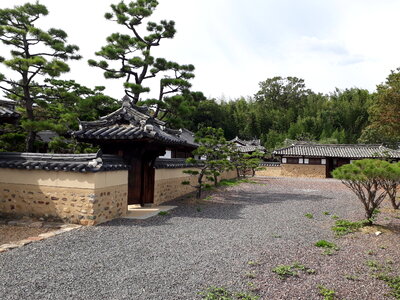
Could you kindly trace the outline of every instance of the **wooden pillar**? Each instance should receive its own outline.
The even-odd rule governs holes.
[[[142,200],[142,174],[143,170],[142,165],[142,160],[139,158],[132,158],[130,164],[131,168],[128,173],[128,205],[137,204],[143,205]]]

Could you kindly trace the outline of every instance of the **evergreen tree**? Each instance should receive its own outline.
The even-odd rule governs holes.
[[[208,185],[204,183],[204,180],[213,181],[216,186],[218,182],[218,176],[225,170],[230,169],[230,163],[228,159],[228,152],[227,143],[222,129],[216,129],[211,127],[207,127],[197,131],[195,140],[200,146],[195,150],[192,153],[200,159],[188,158],[187,162],[198,166],[201,170],[187,170],[182,172],[197,177],[197,183],[195,187],[197,190],[197,198],[200,198],[203,187]],[[190,185],[190,181],[185,181],[182,184]]]
[[[400,67],[396,71],[392,71],[385,83],[377,86],[377,92],[374,96],[373,103],[369,111],[370,115],[369,119],[370,123],[367,128],[365,128],[360,139],[361,142],[376,143],[383,143],[396,148],[400,140]]]
[[[66,61],[70,59],[81,59],[76,53],[79,49],[76,45],[67,45],[67,34],[62,30],[53,28],[47,31],[40,29],[35,26],[36,21],[49,14],[46,7],[37,2],[33,4],[29,3],[9,9],[0,9],[0,41],[11,48],[11,57],[7,59],[1,56],[0,61],[16,75],[10,77],[0,74],[0,88],[5,92],[7,97],[16,100],[24,109],[21,121],[21,129],[27,132],[25,151],[35,151],[36,131],[48,129],[59,124],[59,121],[51,122],[45,119],[38,118],[38,114],[46,110],[47,102],[55,99],[46,93],[50,86],[44,82],[44,78],[57,77],[70,70]]]
[[[124,86],[126,95],[132,99],[132,103],[136,104],[140,101],[154,107],[154,116],[161,119],[174,116],[183,109],[188,109],[191,105],[183,104],[187,98],[177,95],[191,87],[189,80],[193,78],[194,65],[183,65],[161,58],[155,58],[152,53],[155,47],[160,46],[162,40],[174,38],[176,31],[174,21],[163,20],[159,23],[148,21],[146,27],[146,33],[142,35],[141,31],[144,20],[152,15],[158,5],[158,0],[138,0],[127,3],[122,1],[115,5],[111,5],[111,12],[105,13],[105,18],[115,22],[127,30],[128,34],[114,33],[107,38],[107,45],[95,54],[103,59],[97,61],[89,59],[89,65],[100,68],[104,71],[105,78],[110,79],[125,78]],[[164,75],[160,80],[158,98],[154,99],[143,99],[142,94],[151,91],[145,84],[148,80],[162,74]]]

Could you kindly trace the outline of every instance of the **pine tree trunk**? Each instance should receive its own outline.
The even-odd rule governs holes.
[[[204,174],[202,172],[199,174],[198,181],[198,185],[197,189],[196,198],[199,199],[201,198],[202,190],[202,179]]]
[[[35,121],[34,113],[33,108],[33,102],[31,98],[28,83],[23,87],[24,93],[25,106],[27,117],[27,119],[32,122]],[[28,130],[28,135],[26,141],[26,151],[29,152],[34,152],[34,145],[36,137],[36,132],[31,129]],[[27,80],[24,75],[24,77],[23,81]]]

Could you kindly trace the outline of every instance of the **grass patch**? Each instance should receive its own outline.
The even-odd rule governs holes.
[[[330,212],[326,211],[325,212],[324,210],[323,215],[330,215]]]
[[[336,295],[336,292],[333,290],[329,289],[322,285],[318,285],[319,293],[320,295],[324,297],[324,300],[334,300]]]
[[[257,182],[247,179],[223,179],[217,184],[220,186],[235,186],[244,183],[251,183],[256,184]]]
[[[380,274],[376,277],[379,279],[384,281],[391,289],[391,293],[390,293],[394,298],[399,299],[400,299],[400,276],[394,276],[386,274]]]
[[[314,218],[313,214],[309,213],[305,213],[307,214],[303,215],[309,219],[313,219]]]
[[[386,259],[385,263],[382,264],[376,261],[372,260],[367,260],[365,264],[369,267],[371,272],[373,272],[372,276],[376,278],[385,282],[391,290],[390,295],[394,297],[396,299],[400,299],[400,276],[398,275],[388,274],[393,271],[392,270],[392,264],[394,263],[392,259]]]
[[[162,211],[158,212],[158,215],[163,216],[165,216],[169,214],[169,212],[167,211]]]
[[[336,220],[340,218],[340,217],[336,215],[332,215],[331,218]]]
[[[339,250],[339,249],[335,243],[329,242],[325,240],[321,240],[317,241],[314,245],[317,247],[330,249],[335,250]]]
[[[286,278],[294,276],[298,276],[299,271],[301,271],[308,274],[315,274],[316,271],[303,265],[296,262],[294,264],[290,265],[279,265],[271,270],[275,273],[282,279],[286,279]]]
[[[355,222],[348,221],[348,220],[341,219],[336,221],[334,226],[332,226],[332,230],[335,234],[337,236],[343,236],[350,233],[357,231],[361,228],[367,226],[368,222],[368,220],[363,220]]]
[[[330,256],[336,253],[334,252],[339,250],[339,248],[335,243],[329,242],[325,240],[320,240],[313,244],[317,247],[322,248],[325,250],[321,253],[324,255]]]
[[[201,295],[203,300],[256,300],[260,298],[260,297],[255,295],[243,292],[232,292],[222,287],[210,287],[204,292],[200,292],[199,294]]]
[[[272,235],[273,238],[280,238],[283,236],[276,234]]]

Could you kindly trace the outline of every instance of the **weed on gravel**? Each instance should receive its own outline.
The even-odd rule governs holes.
[[[368,220],[363,220],[355,222],[347,221],[349,220],[340,219],[335,222],[335,226],[334,226],[330,229],[334,232],[336,236],[340,237],[345,235],[356,231],[363,227],[367,226],[368,222]]]
[[[320,285],[318,285],[319,293],[320,295],[324,297],[324,300],[334,300],[336,295],[336,293],[335,291],[325,287],[326,286]]]
[[[313,214],[309,213],[305,213],[307,214],[303,215],[309,219],[313,219],[314,218]]]
[[[210,287],[204,292],[199,293],[202,297],[203,300],[255,300],[259,299],[259,296],[258,296],[244,292],[232,292],[222,287]]]
[[[281,278],[279,279],[285,279],[292,276],[298,277],[299,271],[301,271],[307,274],[314,274],[316,270],[307,267],[303,265],[296,262],[297,263],[295,263],[291,265],[279,265],[271,270],[275,273]]]
[[[165,216],[169,214],[169,212],[165,211],[160,211],[158,214],[158,215],[163,216]]]
[[[384,263],[380,263],[376,261],[372,260],[367,260],[366,263],[372,273],[371,276],[380,280],[384,281],[391,289],[390,295],[396,299],[400,299],[400,275],[396,275],[390,274],[392,272],[392,268],[393,260],[387,259]]]
[[[335,243],[329,242],[325,240],[320,240],[314,244],[317,247],[322,248],[325,250],[321,253],[324,255],[328,255],[329,256],[334,254],[334,251],[338,251],[339,249],[339,248]]]
[[[256,183],[258,182],[247,179],[223,179],[217,184],[220,186],[236,186],[241,184],[242,183],[249,183],[258,184]]]

